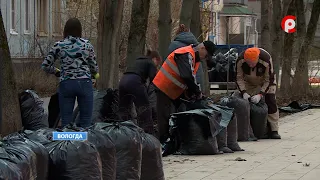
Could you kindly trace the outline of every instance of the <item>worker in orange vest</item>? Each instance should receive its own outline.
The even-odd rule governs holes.
[[[200,88],[197,83],[195,77],[201,60],[209,60],[213,54],[215,50],[215,44],[210,41],[205,41],[197,45],[191,45],[180,48],[174,51],[167,57],[162,66],[153,80],[153,83],[159,90],[157,94],[158,98],[157,106],[167,109],[166,113],[158,113],[158,124],[160,136],[160,141],[165,141],[167,137],[168,133],[169,125],[169,118],[172,111],[176,111],[181,104],[181,98],[193,98],[197,99],[202,98],[202,94]],[[163,102],[167,102],[169,98],[173,103],[176,110],[172,110],[170,105],[169,107],[166,103],[160,103]]]

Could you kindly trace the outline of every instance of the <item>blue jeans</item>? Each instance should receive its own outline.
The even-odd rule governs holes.
[[[92,81],[89,79],[79,79],[75,80],[65,80],[60,82],[59,93],[59,100],[61,119],[61,126],[63,127],[67,125],[71,122],[72,122],[73,116],[73,112],[76,98],[77,98],[79,109],[80,115],[79,124],[78,126],[85,128],[91,125],[91,121],[93,108],[93,92]]]

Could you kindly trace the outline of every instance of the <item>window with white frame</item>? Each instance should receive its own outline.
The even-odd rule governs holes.
[[[52,22],[53,29],[53,33],[56,35],[61,35],[62,31],[61,20],[61,1],[59,0],[55,0],[53,1],[52,2],[52,18],[53,24]]]
[[[39,35],[46,35],[48,32],[48,0],[37,0],[37,24]]]
[[[30,0],[25,0],[25,30],[26,32],[30,32],[30,13],[31,15],[30,10]]]
[[[10,26],[11,32],[16,32],[16,4],[15,0],[11,0],[11,5],[10,3],[11,9],[10,7],[11,14],[10,12],[11,22],[11,28]]]

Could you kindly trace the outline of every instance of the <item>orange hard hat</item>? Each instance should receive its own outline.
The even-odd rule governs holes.
[[[253,47],[254,48],[249,48],[245,50],[244,56],[244,60],[247,61],[257,61],[259,57],[260,53],[260,52],[259,48]]]

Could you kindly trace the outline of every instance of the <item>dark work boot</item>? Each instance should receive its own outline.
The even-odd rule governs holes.
[[[279,135],[277,131],[272,131],[270,137],[272,139],[281,139],[281,136]]]

